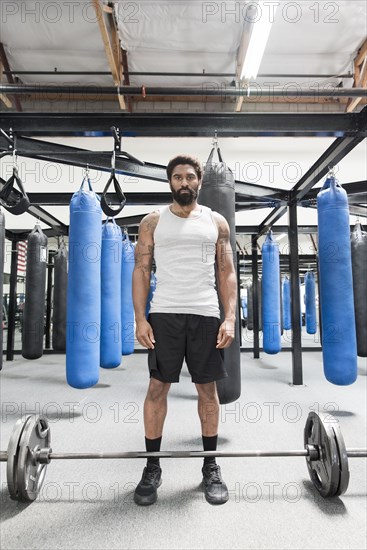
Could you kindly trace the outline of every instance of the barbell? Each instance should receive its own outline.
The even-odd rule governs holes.
[[[7,483],[11,498],[18,501],[29,502],[34,501],[39,493],[44,480],[47,466],[52,460],[67,459],[124,459],[153,457],[172,458],[229,457],[233,458],[268,457],[294,457],[302,456],[306,458],[307,466],[311,480],[318,491],[324,497],[332,497],[341,495],[348,489],[349,475],[348,457],[367,457],[367,449],[346,449],[344,441],[338,421],[329,414],[310,412],[304,428],[304,450],[258,451],[177,451],[141,452],[61,453],[53,453],[51,447],[51,431],[46,416],[28,415],[16,422],[6,451],[0,451],[0,461],[7,462]]]

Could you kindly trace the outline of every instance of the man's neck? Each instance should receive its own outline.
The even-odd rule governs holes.
[[[200,212],[201,208],[196,201],[191,204],[186,206],[182,206],[178,204],[178,203],[174,201],[170,206],[170,209],[172,213],[180,217],[189,217],[192,212],[196,211]]]

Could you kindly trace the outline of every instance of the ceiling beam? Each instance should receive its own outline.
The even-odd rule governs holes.
[[[126,200],[126,206],[139,206],[160,205],[169,204],[172,200],[172,194],[169,192],[154,192],[149,193],[145,192],[124,192]],[[27,194],[31,204],[46,206],[68,206],[74,193],[60,192],[31,192]],[[116,205],[121,203],[115,193],[107,193],[106,199],[109,204]],[[100,195],[103,191],[96,191]]]
[[[367,181],[363,180],[365,181],[361,181],[349,183],[341,183],[342,187],[347,193],[349,202],[367,203]],[[311,200],[316,198],[320,190],[319,188],[309,190],[307,194],[302,198],[305,200]]]
[[[121,136],[142,137],[212,137],[216,129],[219,138],[228,137],[262,136],[266,137],[289,136],[318,136],[322,137],[350,135],[366,137],[365,113],[359,113],[248,113],[103,113],[99,112],[85,113],[14,113],[10,112],[0,113],[0,127],[9,132],[10,128],[19,135],[72,135],[76,132],[80,137],[80,132],[101,131],[109,135],[112,125],[120,129]]]
[[[90,169],[100,170],[110,172],[111,168],[111,151],[92,151],[31,138],[17,137],[17,152],[19,157],[33,158],[50,162],[57,162],[63,164],[84,167],[88,164]],[[239,180],[235,180],[235,199],[237,204],[249,205],[249,203],[257,203],[261,207],[273,206],[273,202],[286,201],[288,197],[288,192],[280,189]],[[167,182],[166,166],[149,163],[140,163],[121,156],[116,156],[116,172],[134,177],[156,181]],[[134,204],[160,204],[160,201],[166,202],[170,200],[170,193],[127,193],[126,197]],[[33,202],[39,204],[69,204],[70,198],[67,193],[33,193]],[[0,150],[6,151],[11,154],[7,140],[4,135],[0,135]]]
[[[172,202],[172,194],[169,192],[124,192],[127,206],[143,206],[168,204]],[[62,192],[54,191],[48,192],[31,192],[27,193],[29,199],[32,204],[46,206],[66,206],[70,204],[73,193]],[[236,195],[236,211],[247,209],[264,208],[269,207],[270,199],[264,203],[261,199],[257,200],[256,196],[245,200]],[[111,192],[106,195],[107,201],[112,204],[119,204],[119,201],[115,193]],[[101,195],[102,191],[96,190]],[[122,189],[124,185],[120,182]]]
[[[112,146],[110,151],[93,151],[30,138],[20,137],[17,137],[17,146],[16,146],[18,157],[32,158],[74,166],[85,167],[88,165],[90,170],[101,170],[111,172],[111,162]],[[151,163],[146,163],[140,164],[137,162],[121,156],[116,156],[115,166],[117,173],[123,174],[134,177],[138,177],[155,181],[167,181],[166,168],[167,167]],[[0,134],[0,150],[8,151],[12,155],[12,151],[8,149],[8,143],[5,137]]]
[[[367,206],[361,205],[362,204],[357,204],[349,203],[349,214],[354,216],[367,218]],[[301,205],[309,208],[316,209],[317,207],[316,203],[315,204]]]

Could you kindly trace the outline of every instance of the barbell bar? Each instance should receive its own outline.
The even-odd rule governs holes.
[[[278,457],[312,457],[312,453],[317,453],[313,456],[318,456],[317,447],[308,446],[308,448],[303,450],[265,451],[256,450],[248,451],[235,451],[231,452],[225,451],[160,451],[156,452],[138,451],[125,452],[75,453],[53,453],[50,448],[42,449],[45,456],[44,463],[49,463],[53,460],[96,459],[133,459],[153,457],[162,458],[195,458],[216,457],[225,458]],[[356,448],[354,449],[347,449],[347,454],[348,458],[356,458],[367,457],[367,450]],[[0,451],[0,462],[7,462],[7,451]],[[40,457],[40,463],[44,462]]]
[[[88,459],[129,459],[155,457],[164,458],[198,458],[211,457],[234,458],[269,457],[305,457],[311,481],[323,497],[339,496],[346,491],[349,481],[349,473],[348,458],[358,458],[367,457],[367,449],[346,449],[344,441],[338,421],[329,414],[310,412],[304,430],[304,450],[294,450],[267,451],[259,450],[237,451],[169,451],[149,452],[143,451],[117,452],[53,453],[51,446],[51,430],[46,417],[30,415],[16,422],[6,451],[0,451],[0,462],[7,462],[7,479],[9,492],[12,499],[20,501],[32,501],[36,499],[44,480],[47,466],[53,460]]]

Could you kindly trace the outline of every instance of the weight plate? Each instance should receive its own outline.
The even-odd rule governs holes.
[[[41,487],[45,476],[47,464],[40,464],[36,457],[36,451],[41,448],[50,447],[50,428],[46,418],[42,416],[31,416],[24,429],[20,440],[19,449],[19,454],[17,466],[17,476],[18,500],[25,501],[33,501],[36,499]]]
[[[344,440],[341,430],[340,426],[335,423],[332,428],[333,428],[335,441],[339,458],[340,470],[339,482],[339,486],[334,496],[338,496],[346,492],[349,482],[350,472],[349,474],[348,458]]]
[[[19,446],[22,434],[26,425],[31,418],[32,418],[30,414],[23,419],[19,419],[14,426],[9,442],[7,450],[7,482],[8,488],[10,495],[13,500],[18,500],[18,486],[17,477],[18,469],[17,471],[19,452]]]
[[[334,431],[334,427],[338,427],[337,422],[331,415],[319,413],[311,412],[308,416],[305,427],[304,434],[304,440],[305,446],[310,445],[315,446],[318,451],[318,459],[312,460],[310,456],[305,457],[311,480],[316,488],[323,497],[331,497],[337,495],[340,486],[343,485],[340,478],[341,470],[338,448]]]

